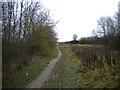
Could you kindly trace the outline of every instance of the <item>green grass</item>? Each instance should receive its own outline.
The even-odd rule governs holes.
[[[82,84],[83,78],[76,74],[79,67],[78,68],[78,64],[79,64],[81,63],[77,60],[78,59],[74,57],[70,51],[69,53],[69,47],[64,47],[65,45],[63,46],[62,44],[62,47],[60,49],[62,53],[62,57],[61,58],[57,63],[55,66],[55,67],[52,72],[49,80],[44,83],[43,88],[76,88],[80,86],[80,87],[84,87],[84,84]],[[81,64],[81,69],[83,69],[82,65]]]
[[[44,69],[51,60],[57,56],[58,52],[56,49],[55,49],[51,55],[49,56],[47,56],[41,59],[42,58],[36,57],[31,60],[33,61],[31,61],[29,66],[25,67],[23,67],[25,68],[21,70],[16,72],[15,74],[11,75],[7,76],[9,77],[6,77],[10,79],[3,82],[3,87],[6,88],[23,88],[29,83],[35,79],[39,74],[40,72],[44,70]],[[27,74],[28,72],[28,76]]]

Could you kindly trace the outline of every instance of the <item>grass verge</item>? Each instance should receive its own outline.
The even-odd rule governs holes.
[[[55,67],[52,72],[49,80],[44,83],[43,88],[77,88],[80,82],[81,82],[82,82],[83,78],[80,77],[79,79],[76,74],[77,72],[79,62],[80,63],[73,55],[72,57],[72,53],[69,51],[69,47],[63,46],[63,44],[60,48],[61,52],[62,52],[62,56],[60,60],[59,60],[55,66]],[[81,83],[81,87],[83,87],[83,84]]]
[[[32,59],[30,63],[27,67],[25,67],[21,70],[16,72],[15,74],[7,75],[6,79],[3,83],[3,88],[23,88],[29,83],[35,79],[39,74],[40,72],[44,70],[44,69],[50,61],[56,57],[58,53],[57,49],[56,48],[50,56],[47,56],[43,58],[39,58],[39,56]]]

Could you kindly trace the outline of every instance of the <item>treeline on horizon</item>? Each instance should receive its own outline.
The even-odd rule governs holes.
[[[93,30],[92,34],[94,34],[90,37],[83,37],[78,40],[74,40],[66,42],[64,43],[77,44],[93,44],[104,45],[105,47],[109,47],[113,49],[118,50],[120,51],[120,12],[116,13],[114,17],[107,16],[105,17],[103,16],[98,20],[97,25],[97,29],[95,30]]]
[[[23,0],[19,1],[20,0],[15,0],[15,2],[2,2],[2,55],[3,71],[3,75],[5,71],[7,74],[8,72],[13,73],[15,73],[15,69],[19,70],[20,69],[24,66],[28,64],[30,62],[31,58],[32,55],[36,54],[40,56],[44,56],[49,55],[51,54],[53,49],[55,48],[56,42],[57,41],[56,34],[54,30],[54,25],[55,27],[56,22],[53,21],[50,16],[49,10],[45,9],[40,2],[28,2],[27,0]]]

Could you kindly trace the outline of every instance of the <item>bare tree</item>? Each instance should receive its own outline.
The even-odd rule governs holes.
[[[76,35],[78,34],[73,34],[73,39],[75,42],[78,36]]]

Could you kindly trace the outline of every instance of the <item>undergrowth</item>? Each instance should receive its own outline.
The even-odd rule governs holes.
[[[16,62],[13,61],[5,66],[3,66],[3,78],[2,76],[3,81],[2,82],[3,88],[23,88],[29,83],[36,78],[41,71],[43,71],[46,66],[52,59],[56,57],[58,53],[56,49],[54,49],[50,55],[42,55],[42,56],[38,54],[32,56],[26,57],[24,58],[25,57],[19,58],[21,59],[22,62],[22,59],[22,58],[27,60],[23,60],[24,61],[26,61],[24,65],[23,62],[22,63],[21,65],[21,62],[18,62],[14,61]],[[21,60],[17,60],[19,61]]]
[[[112,49],[107,49],[105,53],[104,49],[105,50],[103,46],[99,46],[85,45],[87,46],[81,45],[83,46],[78,45],[74,45],[70,47],[72,52],[74,56],[78,57],[79,61],[83,64],[81,65],[80,63],[79,68],[77,72],[77,74],[80,78],[81,76],[85,79],[84,80],[85,87],[104,88],[116,88],[120,87],[120,83],[119,85],[120,79],[120,69],[119,71],[120,65],[120,52],[111,50]],[[82,70],[81,66],[85,67]],[[77,86],[80,87],[81,83],[80,85]]]

